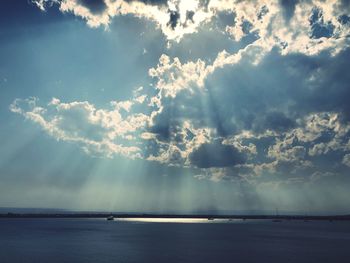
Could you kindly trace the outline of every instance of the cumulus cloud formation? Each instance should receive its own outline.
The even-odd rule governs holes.
[[[138,0],[32,0],[40,9],[44,10],[54,4],[58,5],[62,12],[70,12],[86,20],[90,27],[109,26],[113,17],[129,14],[139,18],[144,18],[156,22],[157,26],[161,29],[168,39],[179,40],[186,34],[196,33],[201,25],[221,18],[221,13],[227,13],[232,22],[223,29],[231,36],[233,40],[238,41],[248,34],[257,34],[262,41],[261,45],[266,46],[278,45],[284,49],[283,53],[292,52],[302,52],[310,54],[315,54],[327,48],[333,48],[337,52],[348,44],[347,36],[349,32],[349,6],[340,1],[333,0],[323,1],[319,0],[290,2],[290,1],[269,0],[261,1],[190,0],[146,1]]]
[[[11,111],[22,115],[26,118],[40,125],[44,131],[58,140],[76,143],[80,145],[87,153],[96,154],[102,154],[109,157],[116,153],[133,158],[140,156],[140,149],[133,143],[127,143],[133,139],[133,134],[147,122],[147,116],[140,114],[135,114],[131,115],[126,118],[122,118],[121,111],[127,109],[124,103],[111,102],[112,108],[111,110],[96,109],[95,106],[86,101],[80,102],[63,103],[54,97],[51,102],[47,104],[45,108],[38,106],[38,98],[30,98],[25,100],[15,100],[10,107]]]
[[[196,32],[198,26],[208,18],[209,13],[205,11],[206,9],[204,3],[207,1],[199,0],[188,0],[184,1],[174,0],[165,1],[127,0],[32,0],[42,11],[56,3],[62,12],[69,12],[86,20],[88,25],[92,27],[104,26],[107,27],[115,16],[132,15],[138,18],[143,18],[157,23],[157,25],[169,39],[178,40],[184,35]]]
[[[90,154],[111,157],[115,155],[122,155],[132,158],[141,158],[170,165],[198,168],[208,175],[212,170],[216,172],[211,176],[218,177],[218,170],[222,173],[219,178],[223,178],[228,175],[248,177],[272,173],[282,173],[288,171],[288,175],[308,172],[312,173],[321,172],[317,164],[319,156],[329,156],[342,154],[340,160],[331,158],[331,163],[349,165],[350,139],[350,123],[344,122],[339,114],[323,112],[308,115],[301,119],[296,120],[297,124],[294,128],[283,131],[267,129],[260,133],[249,130],[243,130],[224,139],[218,135],[213,127],[196,127],[195,121],[188,120],[178,124],[175,128],[171,127],[167,138],[159,138],[157,133],[153,128],[152,117],[140,113],[131,114],[123,118],[120,111],[125,111],[124,103],[112,102],[113,110],[97,109],[92,104],[85,102],[62,103],[57,99],[53,99],[45,108],[38,105],[38,100],[33,98],[22,101],[16,100],[10,107],[11,111],[15,112],[36,123],[46,132],[58,140],[76,143],[85,151]]]
[[[337,173],[349,167],[350,141],[350,109],[346,98],[350,97],[348,69],[349,63],[350,8],[346,1],[320,0],[298,1],[270,0],[263,1],[191,0],[148,1],[132,0],[32,0],[42,10],[56,6],[63,12],[69,12],[86,20],[90,27],[109,26],[114,17],[127,15],[153,22],[161,30],[168,41],[174,41],[181,46],[181,41],[196,34],[201,30],[218,31],[226,37],[235,48],[230,51],[220,50],[214,59],[203,58],[182,60],[179,55],[159,54],[159,63],[144,71],[149,74],[150,88],[138,89],[130,100],[110,102],[110,109],[99,109],[91,102],[84,101],[64,102],[55,98],[44,106],[35,98],[14,101],[10,109],[37,124],[47,133],[55,139],[78,144],[86,153],[111,157],[118,155],[148,160],[168,165],[197,169],[197,179],[210,178],[215,181],[238,178],[248,181],[270,175],[279,175],[291,180],[301,180],[306,177],[319,178],[322,173]],[[172,44],[167,49],[172,51]]]

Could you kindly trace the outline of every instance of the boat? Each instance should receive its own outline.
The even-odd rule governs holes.
[[[110,215],[112,216],[108,216],[107,219],[109,221],[113,221],[114,220],[114,216]]]

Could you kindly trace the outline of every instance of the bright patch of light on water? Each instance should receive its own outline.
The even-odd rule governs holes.
[[[242,220],[217,219],[212,220],[200,218],[117,218],[114,220],[119,221],[137,222],[154,223],[228,223],[240,221]]]

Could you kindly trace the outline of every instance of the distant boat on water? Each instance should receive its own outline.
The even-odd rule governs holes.
[[[113,221],[114,220],[114,216],[110,215],[112,216],[108,216],[107,219],[109,221]]]

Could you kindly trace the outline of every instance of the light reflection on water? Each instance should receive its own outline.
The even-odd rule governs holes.
[[[115,221],[139,222],[152,223],[227,223],[240,222],[243,220],[237,219],[234,220],[230,219],[218,219],[212,220],[200,218],[115,218]]]

